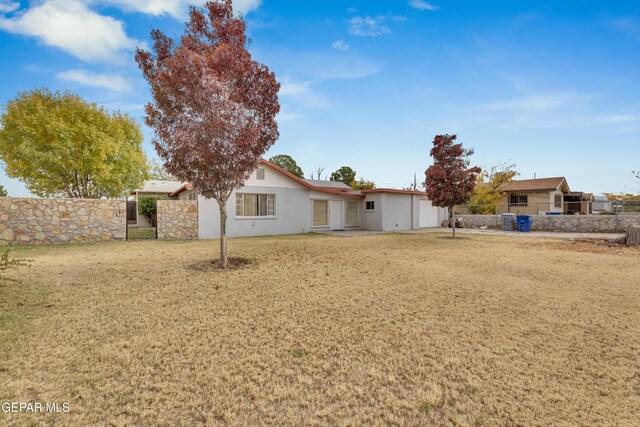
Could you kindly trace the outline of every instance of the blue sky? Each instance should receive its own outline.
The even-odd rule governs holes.
[[[405,187],[417,172],[419,179],[432,160],[427,156],[434,134],[456,133],[465,146],[474,148],[473,164],[486,166],[510,160],[516,163],[522,177],[566,176],[572,189],[593,192],[640,192],[640,183],[630,172],[640,169],[640,5],[637,1],[468,1],[458,0],[332,1],[314,2],[263,0],[237,0],[234,4],[246,17],[253,56],[270,67],[282,84],[280,126],[281,137],[266,156],[283,153],[292,155],[307,174],[321,166],[327,174],[345,164],[382,187]],[[150,29],[157,28],[176,38],[181,32],[187,6],[198,0],[50,0],[30,1],[0,0],[0,105],[13,98],[17,92],[39,86],[72,91],[91,101],[131,114],[142,126],[144,105],[150,94],[133,60],[132,48],[148,44]],[[22,185],[0,173],[0,181],[13,197],[29,195]],[[144,146],[149,157],[155,157],[148,128]]]

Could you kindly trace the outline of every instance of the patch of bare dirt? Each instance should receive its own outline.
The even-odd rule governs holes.
[[[236,270],[245,268],[253,266],[256,264],[256,260],[248,258],[240,257],[228,257],[228,264],[227,268],[221,268],[217,259],[213,260],[209,259],[201,261],[197,263],[190,265],[191,269],[198,271],[205,271],[224,272]]]
[[[548,240],[520,243],[519,246],[525,248],[543,248],[564,251],[583,253],[602,254],[632,254],[640,255],[640,247],[635,247],[600,239],[569,239],[571,240],[552,241]]]

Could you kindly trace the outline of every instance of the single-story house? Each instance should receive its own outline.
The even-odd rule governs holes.
[[[227,236],[234,237],[302,233],[327,230],[351,230],[355,229],[383,231],[406,230],[440,226],[447,217],[447,210],[433,206],[424,192],[404,190],[386,189],[355,190],[341,182],[302,179],[265,160],[260,160],[258,168],[251,175],[243,187],[233,192],[228,204]],[[219,207],[215,200],[204,198],[187,182],[179,186],[169,197],[198,201],[199,238],[219,238]]]
[[[570,214],[591,214],[594,197],[592,193],[572,192],[569,187],[567,180],[563,177],[554,177],[550,178],[544,178],[510,181],[503,186],[503,190],[506,194],[502,199],[496,210],[496,214],[507,213],[514,213],[518,215]]]
[[[139,227],[151,227],[151,225],[146,218],[138,214],[137,207],[138,196],[143,195],[148,195],[163,196],[169,199],[174,198],[170,195],[186,184],[178,181],[160,180],[150,180],[145,182],[143,187],[135,191],[131,191],[127,205],[127,219],[130,224]]]
[[[570,192],[564,195],[564,214],[577,214],[586,215],[593,214],[593,206],[595,202],[595,198],[594,194],[590,193],[578,192]]]
[[[595,196],[593,204],[593,211],[600,213],[605,212],[613,212],[613,201],[606,196]]]

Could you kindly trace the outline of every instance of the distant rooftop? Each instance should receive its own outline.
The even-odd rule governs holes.
[[[331,188],[347,190],[351,189],[351,187],[343,182],[337,181],[319,180],[305,179],[306,182],[310,184],[318,187]]]
[[[503,190],[509,192],[516,191],[555,190],[564,182],[566,186],[566,181],[564,177],[554,177],[552,178],[544,178],[521,180],[513,180],[503,185]],[[567,184],[567,190],[569,189]]]
[[[141,193],[164,193],[168,194],[172,193],[178,189],[185,184],[181,182],[177,181],[153,180],[149,180],[144,183],[143,187],[135,191],[132,191],[132,194],[136,192]]]

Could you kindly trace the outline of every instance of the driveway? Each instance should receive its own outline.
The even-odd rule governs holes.
[[[625,233],[594,233],[572,232],[547,232],[535,231],[527,233],[515,232],[510,232],[492,229],[485,229],[457,228],[455,234],[473,234],[496,235],[516,237],[545,238],[574,239],[599,239],[608,240],[623,237]],[[452,233],[451,228],[426,228],[423,229],[399,231],[398,233],[407,234],[442,233]]]
[[[476,229],[465,228],[456,230],[457,235],[469,234],[490,235],[496,235],[516,237],[537,238],[577,239],[597,239],[608,240],[623,237],[624,233],[591,233],[549,232],[541,232],[537,231],[528,233],[512,232],[508,232],[492,229]],[[318,234],[322,234],[341,237],[352,237],[368,235],[395,233],[402,234],[446,233],[451,235],[452,229],[438,227],[436,228],[426,228],[413,230],[391,231],[350,230],[330,231],[319,231]]]

